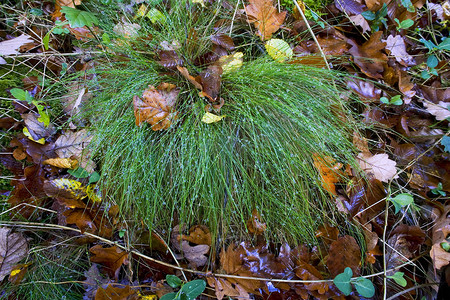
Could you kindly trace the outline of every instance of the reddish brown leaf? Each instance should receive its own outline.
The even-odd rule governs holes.
[[[172,69],[178,66],[183,66],[184,62],[178,55],[175,50],[163,50],[159,52],[159,59],[158,63],[164,67]]]
[[[66,223],[69,224],[76,224],[76,226],[80,229],[82,233],[87,232],[95,233],[97,229],[94,223],[93,222],[92,217],[88,211],[84,209],[70,209],[66,211],[62,214],[66,217]]]
[[[193,268],[200,267],[205,265],[208,259],[207,255],[210,249],[210,245],[202,244],[195,246],[190,246],[189,242],[181,238],[180,231],[180,226],[178,225],[173,228],[171,236],[171,241],[173,246],[178,252],[182,253],[181,259],[184,256],[189,262]],[[209,237],[202,236],[202,240],[207,239]]]
[[[309,264],[304,262],[300,262],[299,267],[298,269],[297,267],[296,273],[297,277],[298,277],[303,280],[313,281],[322,280],[323,278],[319,271],[313,266]],[[320,294],[324,294],[328,291],[329,287],[328,283],[322,282],[312,282],[310,283],[305,283],[305,288],[309,291],[316,291]]]
[[[443,212],[438,212],[436,220],[432,230],[432,242],[433,244],[430,253],[430,257],[432,258],[433,264],[436,269],[440,269],[450,263],[450,252],[445,251],[441,245],[442,242],[447,242],[447,238],[450,233],[450,215],[449,217],[450,209],[450,205],[446,205]]]
[[[337,56],[342,55],[348,51],[349,49],[349,44],[343,39],[335,35],[331,35],[333,36],[328,36],[324,38],[320,37],[317,39],[325,55],[332,55]]]
[[[215,289],[215,293],[218,300],[222,300],[225,296],[232,297],[236,297],[237,299],[241,299],[245,300],[247,299],[251,299],[249,294],[237,283],[232,284],[226,278],[207,277],[208,284]]]
[[[273,0],[249,0],[250,4],[245,7],[246,12],[248,16],[248,22],[253,24],[257,30],[257,34],[263,41],[271,38],[272,34],[276,32],[280,27],[285,19],[286,11],[278,13],[277,9],[273,5]]]
[[[203,90],[203,86],[201,85],[200,81],[197,81],[197,79],[193,77],[193,76],[189,74],[189,72],[186,67],[177,66],[177,70],[190,82],[198,89],[201,91]]]
[[[227,50],[233,51],[235,48],[235,46],[232,38],[229,36],[225,34],[217,34],[210,37],[210,38],[213,43],[226,49]]]
[[[331,194],[336,195],[335,183],[339,182],[341,175],[340,169],[342,168],[342,164],[336,162],[333,158],[329,157],[321,157],[317,154],[314,154],[313,157],[314,161],[314,165],[319,172],[319,174],[322,180],[322,187]]]
[[[28,252],[28,245],[27,241],[25,237],[22,233],[18,232],[13,232],[13,230],[9,228],[4,227],[0,227],[0,281],[2,281],[14,268],[17,263],[27,256]]]
[[[354,62],[358,65],[363,73],[372,78],[379,79],[383,77],[383,73],[385,66],[387,63],[387,56],[380,51],[385,48],[385,43],[381,42],[382,31],[377,32],[372,34],[369,40],[361,46],[357,45],[356,43],[349,39],[347,40],[352,46],[349,51],[354,58]]]
[[[111,247],[104,248],[100,245],[97,245],[89,249],[92,254],[89,261],[101,264],[105,267],[107,271],[110,278],[117,280],[120,268],[124,264],[128,263],[127,259],[129,255],[124,251],[120,249],[115,245]]]
[[[182,239],[191,243],[197,244],[199,245],[203,244],[206,245],[211,246],[211,235],[210,231],[207,226],[203,225],[194,225],[196,226],[192,226],[189,230],[189,235],[181,235]]]
[[[176,118],[178,113],[174,109],[179,92],[175,85],[167,83],[162,83],[156,88],[150,85],[143,93],[143,100],[137,96],[133,96],[134,112],[137,126],[144,122],[149,123],[153,131],[168,129]]]
[[[221,67],[216,65],[212,65],[200,73],[198,77],[201,84],[203,88],[200,94],[202,96],[206,96],[212,104],[218,101],[218,96],[220,92],[221,82],[221,76],[223,71]]]
[[[325,244],[330,244],[338,239],[339,231],[339,229],[335,227],[330,226],[329,224],[324,224],[326,225],[321,225],[317,230],[315,234],[316,234],[316,237],[321,237]]]
[[[134,290],[128,285],[124,287],[120,286],[114,287],[112,285],[108,285],[105,290],[103,287],[99,287],[96,292],[95,296],[95,300],[134,300],[141,299],[141,298],[138,293]]]
[[[330,247],[328,258],[326,264],[328,269],[330,273],[333,278],[344,271],[346,267],[350,267],[352,270],[354,275],[357,276],[360,274],[361,250],[358,244],[354,238],[348,235],[346,235],[333,242]]]

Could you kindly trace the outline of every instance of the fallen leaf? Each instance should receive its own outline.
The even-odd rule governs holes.
[[[74,169],[77,167],[78,163],[79,162],[75,159],[65,158],[51,158],[43,161],[43,164],[46,164],[54,166],[60,168],[70,169]]]
[[[46,180],[43,186],[45,192],[48,197],[51,197],[57,200],[62,204],[70,208],[85,208],[86,205],[81,199],[87,196],[85,188],[80,181],[66,178],[58,178],[50,180]]]
[[[391,55],[393,55],[398,62],[405,66],[412,66],[416,65],[416,63],[413,57],[407,53],[406,49],[406,45],[404,39],[401,35],[389,35],[387,39],[385,40],[381,40],[386,44],[385,48],[389,51]]]
[[[243,64],[243,53],[241,52],[237,52],[232,55],[228,55],[222,56],[219,58],[217,62],[222,69],[224,75],[235,71],[241,68]]]
[[[203,225],[193,225],[189,230],[189,235],[181,235],[181,239],[182,239],[191,243],[199,245],[206,245],[211,246],[212,241],[211,238],[211,233],[207,226]]]
[[[119,248],[115,245],[111,247],[104,248],[100,245],[97,245],[89,249],[92,254],[90,261],[103,265],[106,269],[110,278],[117,280],[120,268],[124,264],[128,263],[127,259],[129,255],[124,251]]]
[[[267,225],[266,224],[262,222],[262,219],[260,215],[256,209],[253,209],[251,218],[247,221],[247,228],[249,232],[256,235],[260,235],[264,233],[267,227]]]
[[[189,242],[185,240],[181,237],[180,230],[180,226],[176,225],[172,230],[171,239],[172,244],[175,249],[182,254],[179,258],[186,258],[192,266],[194,268],[200,267],[205,265],[209,258],[205,255],[210,251],[210,246],[206,244],[202,244],[194,246],[190,246]]]
[[[28,268],[31,264],[32,263],[27,263],[25,264],[19,264],[15,265],[8,278],[8,281],[14,285],[18,285],[21,283],[25,276],[28,270]]]
[[[208,284],[215,289],[215,294],[218,300],[223,300],[224,296],[233,297],[244,300],[251,300],[250,295],[237,283],[230,283],[226,278],[207,277]]]
[[[138,294],[136,290],[133,289],[128,285],[124,287],[123,286],[119,286],[115,287],[110,284],[108,284],[105,290],[103,287],[99,287],[96,292],[94,300],[135,300],[142,299],[142,297]]]
[[[17,37],[7,40],[0,42],[0,55],[4,56],[8,55],[19,54],[20,52],[18,51],[20,47],[28,43],[29,43],[33,42],[32,38],[29,35],[23,34],[18,37]]]
[[[202,119],[202,123],[203,122],[208,124],[218,122],[224,118],[226,116],[220,116],[207,112],[203,115]]]
[[[334,2],[336,7],[341,11],[345,12],[350,15],[356,15],[360,14],[364,11],[366,10],[366,6],[363,4],[361,4],[361,1],[353,0],[335,0]]]
[[[58,4],[60,6],[66,6],[70,7],[75,8],[75,6],[80,5],[82,1],[83,0],[56,0],[56,4]]]
[[[326,264],[328,269],[330,273],[333,278],[344,271],[346,267],[350,267],[355,275],[358,276],[360,273],[361,251],[359,246],[355,239],[352,236],[346,235],[331,243]]]
[[[43,122],[39,121],[40,116],[37,114],[33,113],[29,113],[27,114],[22,114],[21,116],[24,120],[26,127],[27,128],[29,133],[34,141],[37,141],[41,139],[46,139],[50,137],[54,134],[56,133],[56,129],[52,123],[50,123],[47,127]]]
[[[220,92],[221,84],[221,78],[223,70],[220,66],[216,65],[211,65],[206,69],[201,72],[198,77],[199,81],[202,86],[202,89],[199,95],[203,97],[204,95],[208,98],[211,103],[216,103],[218,100],[218,96]]]
[[[439,270],[443,267],[447,266],[450,262],[450,252],[445,251],[442,247],[440,243],[447,242],[447,238],[450,233],[450,219],[449,215],[450,211],[450,204],[444,207],[443,212],[434,213],[437,215],[434,225],[432,229],[432,241],[433,245],[430,251],[430,256],[433,262],[434,267]],[[437,211],[437,209],[434,210]]]
[[[383,182],[387,182],[392,179],[398,178],[396,167],[396,162],[390,159],[387,154],[379,154],[373,155],[361,153],[357,155],[357,158],[360,166],[363,171],[370,176]]]
[[[113,32],[122,37],[126,39],[136,38],[139,34],[138,32],[141,28],[142,27],[138,24],[134,23],[130,23],[123,19],[121,23],[116,24],[113,29]]]
[[[366,19],[360,14],[359,15],[349,16],[350,20],[356,25],[361,27],[363,31],[362,32],[363,34],[369,31],[370,33],[371,29],[370,26]]]
[[[162,83],[156,88],[150,85],[143,93],[143,99],[137,96],[133,97],[134,112],[136,120],[136,125],[140,126],[141,123],[145,122],[149,123],[153,131],[168,129],[176,118],[178,113],[174,109],[179,92],[175,85],[167,83]]]
[[[339,182],[339,180],[342,174],[339,170],[342,168],[342,164],[337,162],[331,157],[325,156],[327,157],[321,157],[317,154],[313,154],[314,165],[319,172],[319,174],[322,180],[322,187],[331,194],[336,195],[335,183]]]
[[[101,274],[98,268],[98,264],[93,263],[89,269],[89,270],[85,271],[84,274],[86,278],[83,283],[84,288],[85,290],[84,295],[85,299],[94,299],[95,295],[96,292],[98,288],[111,282],[111,279],[107,278]]]
[[[441,101],[437,104],[436,104],[429,102],[425,101],[423,102],[424,106],[428,112],[436,117],[436,120],[441,121],[450,118],[450,111],[449,109],[450,103]]]
[[[76,159],[79,163],[79,167],[83,168],[89,173],[93,173],[95,168],[95,164],[90,158],[90,151],[86,150],[93,137],[86,129],[83,129],[78,131],[72,131],[68,130],[58,137],[54,144],[55,152],[59,158],[67,158]]]
[[[227,50],[233,51],[235,48],[235,46],[232,38],[229,36],[225,34],[215,34],[210,37],[211,41],[215,44],[224,48]]]
[[[408,75],[406,71],[399,71],[399,73],[398,71],[399,79],[398,86],[399,84],[399,89],[402,93],[404,95],[403,100],[404,104],[409,104],[414,96],[416,95],[416,91],[414,90],[415,86],[412,81],[412,77]]]
[[[278,30],[282,24],[286,16],[286,12],[278,12],[276,8],[273,5],[273,0],[250,0],[250,5],[245,6],[245,10],[247,14],[249,23],[253,23],[257,30],[257,34],[263,41],[271,38],[272,34]]]
[[[5,277],[11,273],[17,263],[27,256],[28,250],[28,245],[26,239],[21,232],[13,232],[11,228],[0,227],[0,281],[2,281]]]

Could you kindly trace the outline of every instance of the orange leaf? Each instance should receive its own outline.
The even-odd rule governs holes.
[[[196,225],[191,227],[189,231],[189,235],[181,235],[181,238],[186,241],[199,245],[203,244],[206,245],[211,246],[211,235],[210,231],[207,226],[203,225]]]
[[[167,83],[162,83],[156,88],[150,85],[143,93],[143,100],[137,96],[133,96],[134,111],[137,127],[143,122],[149,123],[154,131],[168,129],[176,118],[178,113],[172,109],[176,103],[179,92],[175,85]]]
[[[245,10],[248,16],[248,22],[253,24],[257,30],[257,34],[263,41],[271,38],[272,34],[276,32],[280,27],[285,19],[286,11],[278,13],[276,8],[273,5],[273,0],[250,0],[250,5],[245,6]]]
[[[248,220],[247,221],[247,228],[249,232],[255,234],[255,235],[259,235],[263,234],[267,227],[265,223],[262,223],[261,218],[261,217],[255,208],[252,212],[252,217]]]
[[[322,180],[322,184],[323,188],[331,194],[336,195],[336,190],[335,185],[339,180],[341,176],[341,172],[338,170],[342,168],[342,163],[336,163],[332,157],[326,156],[322,158],[317,154],[313,154],[314,165],[318,170]]]

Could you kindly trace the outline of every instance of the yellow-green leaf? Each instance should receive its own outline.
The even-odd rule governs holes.
[[[225,115],[221,116],[216,115],[208,112],[207,112],[203,115],[202,119],[202,123],[203,122],[208,124],[217,122],[221,120],[225,117]]]
[[[235,54],[229,55],[221,56],[218,61],[220,65],[222,67],[223,73],[221,74],[225,74],[230,73],[239,69],[243,64],[243,53],[241,52],[236,52]]]
[[[23,130],[24,135],[30,139],[31,140],[37,143],[41,144],[45,144],[45,138],[41,138],[38,140],[34,140],[31,135],[27,127],[24,127]]]
[[[271,39],[266,43],[265,47],[268,53],[275,61],[279,62],[283,62],[293,57],[293,52],[288,43],[283,40],[279,39]]]

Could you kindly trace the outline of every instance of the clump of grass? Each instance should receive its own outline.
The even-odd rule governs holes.
[[[123,212],[143,220],[151,227],[167,231],[178,223],[196,224],[201,223],[208,225],[214,235],[237,236],[245,233],[245,223],[254,208],[260,213],[268,226],[267,235],[270,240],[315,243],[314,230],[325,221],[336,225],[339,218],[313,164],[313,154],[332,157],[345,163],[353,163],[354,152],[348,135],[357,127],[352,121],[340,119],[339,114],[352,114],[339,99],[340,89],[333,82],[339,83],[342,79],[338,73],[292,64],[281,64],[266,58],[262,50],[254,51],[239,70],[223,76],[221,96],[225,101],[220,113],[227,116],[221,121],[212,125],[201,122],[206,101],[198,97],[196,89],[176,72],[161,67],[150,53],[163,41],[176,41],[180,44],[179,55],[185,59],[192,74],[199,71],[191,62],[208,49],[209,37],[213,32],[214,17],[221,15],[221,7],[217,6],[215,15],[204,14],[186,1],[185,5],[172,5],[164,23],[156,26],[142,22],[141,36],[153,36],[146,51],[136,51],[137,44],[121,44],[122,51],[128,55],[98,71],[100,92],[88,109],[95,139],[91,145],[101,168],[102,177],[100,183],[103,195],[119,203]],[[176,84],[181,90],[176,110],[180,112],[178,120],[169,130],[154,132],[147,126],[136,127],[131,99],[136,95],[140,95],[149,84],[156,86],[163,81]],[[187,34],[192,27],[200,34],[194,42]],[[241,25],[238,34],[240,40],[244,36]],[[118,57],[110,56],[108,60],[113,61]]]

